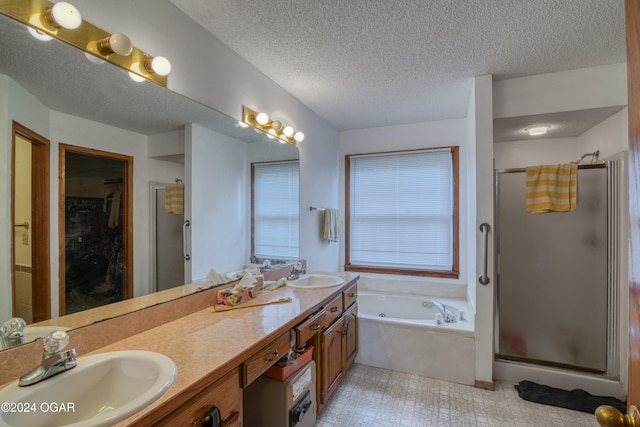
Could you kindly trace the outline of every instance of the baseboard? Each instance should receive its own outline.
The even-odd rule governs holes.
[[[479,381],[476,380],[474,383],[474,387],[477,388],[491,391],[495,391],[495,387],[493,382],[489,382]]]

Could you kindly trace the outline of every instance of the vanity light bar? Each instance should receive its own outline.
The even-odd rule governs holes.
[[[243,105],[242,114],[242,119],[240,123],[251,126],[267,134],[267,136],[273,139],[277,139],[283,143],[288,143],[295,146],[304,139],[304,134],[301,132],[295,132],[291,126],[283,126],[282,122],[278,120],[272,120],[266,113],[262,112],[259,113]]]
[[[81,18],[77,9],[73,8],[66,12],[80,22],[76,27],[71,29],[77,22],[67,26],[53,25],[52,12],[55,4],[46,0],[0,0],[0,13],[8,17],[18,21],[44,34],[60,40],[91,54],[96,57],[112,63],[130,72],[164,87],[168,86],[166,74],[170,68],[162,57],[163,68],[156,70],[151,65],[155,58],[131,45],[130,53],[124,54],[130,49],[122,50],[109,48],[109,41],[113,42],[114,37],[125,41],[126,36],[122,34],[113,35],[95,26]]]

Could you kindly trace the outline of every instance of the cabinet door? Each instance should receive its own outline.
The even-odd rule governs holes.
[[[353,362],[357,354],[358,346],[358,328],[357,307],[357,303],[354,303],[344,314],[343,339],[343,357],[344,371],[346,372]]]
[[[242,415],[240,382],[238,369],[235,369],[186,402],[155,425],[160,426],[181,426],[202,425],[202,419],[212,406],[216,406],[219,410],[222,421],[222,426],[226,427],[235,426],[241,426]]]
[[[342,317],[332,325],[323,333],[322,340],[322,369],[321,376],[322,394],[321,399],[322,403],[326,403],[330,395],[335,389],[342,378],[343,374],[343,368],[342,343],[344,318]]]

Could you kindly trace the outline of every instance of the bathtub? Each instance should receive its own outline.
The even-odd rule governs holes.
[[[444,298],[416,295],[383,293],[364,289],[358,291],[359,351],[355,361],[359,363],[469,385],[474,385],[475,352],[473,318],[465,298]],[[436,323],[436,316],[439,312],[432,304],[433,299],[440,302],[458,317],[463,312],[463,319],[453,323]]]

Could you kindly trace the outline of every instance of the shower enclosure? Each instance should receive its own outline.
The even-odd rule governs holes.
[[[184,214],[166,213],[165,208],[165,189],[172,184],[162,183],[151,183],[152,222],[152,274],[153,292],[161,291],[185,284],[184,251],[183,243],[184,221]]]
[[[498,270],[495,353],[498,359],[564,368],[612,377],[618,375],[617,312],[617,281],[618,261],[617,246],[618,226],[617,222],[618,166],[616,162],[610,161],[602,164],[579,166],[577,208],[574,212],[531,214],[525,210],[525,169],[500,170],[496,172],[497,272]]]

